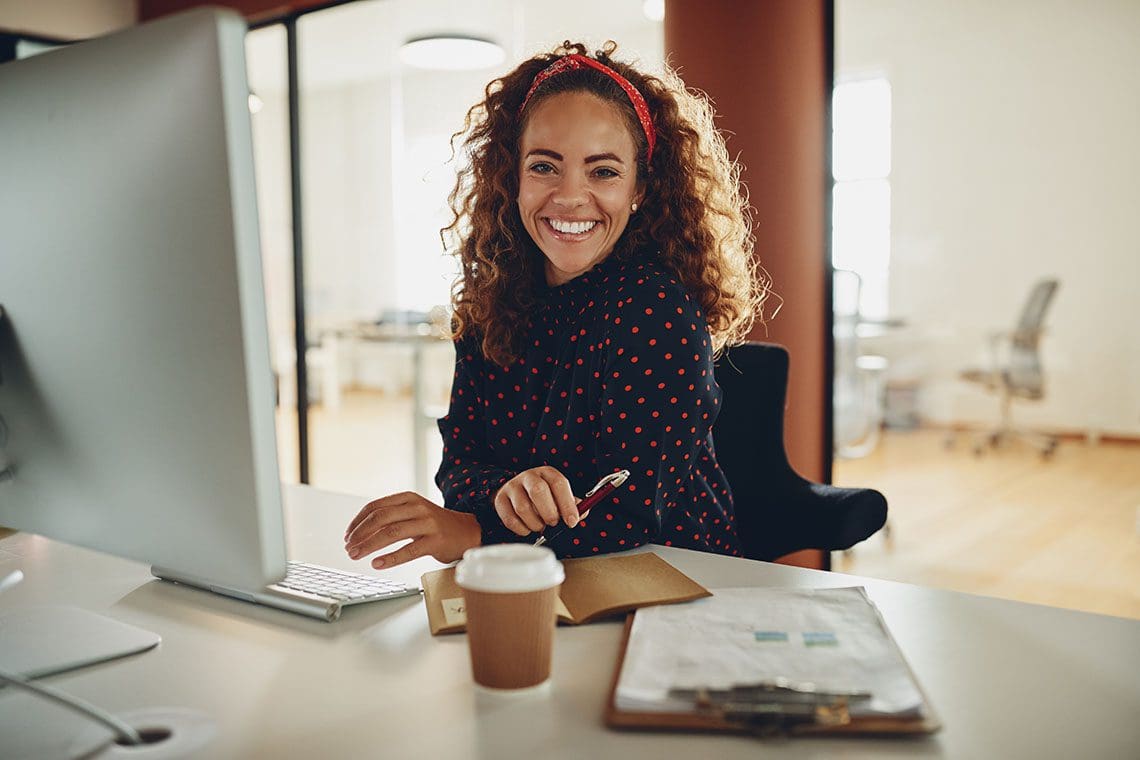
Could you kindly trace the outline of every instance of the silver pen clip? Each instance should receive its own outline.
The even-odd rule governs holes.
[[[584,495],[584,499],[588,498],[594,494],[609,483],[613,483],[614,487],[621,486],[630,476],[629,470],[620,470],[606,476],[601,479]]]

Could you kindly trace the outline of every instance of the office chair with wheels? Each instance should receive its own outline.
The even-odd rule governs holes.
[[[1014,399],[1037,401],[1044,398],[1044,375],[1039,347],[1043,331],[1044,318],[1059,285],[1057,279],[1042,279],[1034,285],[1014,330],[990,333],[988,344],[988,365],[983,368],[970,368],[960,372],[959,377],[1000,396],[1000,420],[996,428],[984,434],[983,438],[975,443],[975,453],[982,454],[987,444],[993,448],[1013,439],[1019,439],[1031,444],[1046,458],[1052,457],[1058,443],[1057,437],[1015,428],[1012,419],[1012,406]]]
[[[786,348],[772,344],[750,342],[728,349],[716,364],[715,377],[723,392],[721,411],[712,430],[716,455],[733,491],[737,525],[745,557],[769,561],[800,549],[845,550],[877,532],[886,522],[887,508],[886,498],[875,490],[837,487],[810,482],[794,471],[785,455],[783,427],[789,360]]]

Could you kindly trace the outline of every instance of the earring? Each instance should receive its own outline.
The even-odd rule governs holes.
[[[632,203],[631,206],[631,213],[636,212],[638,207],[638,203]]]

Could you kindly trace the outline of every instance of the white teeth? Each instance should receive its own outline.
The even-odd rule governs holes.
[[[594,221],[568,222],[554,219],[548,219],[551,225],[557,232],[572,234],[580,234],[588,231],[594,228],[598,222]]]

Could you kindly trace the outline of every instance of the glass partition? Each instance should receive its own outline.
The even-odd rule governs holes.
[[[609,37],[619,42],[619,54],[659,67],[663,57],[662,25],[647,16],[638,2],[619,7],[590,0],[571,9],[533,0],[471,2],[388,0],[349,3],[302,15],[296,21],[299,80],[301,208],[308,399],[309,483],[334,490],[379,495],[409,488],[438,499],[432,479],[441,451],[435,420],[446,411],[454,359],[447,333],[449,296],[457,268],[443,248],[438,231],[452,220],[447,201],[456,173],[450,141],[488,82],[534,52],[550,49],[565,39],[580,39],[597,48]],[[270,320],[281,401],[278,426],[283,478],[297,478],[298,442],[293,323],[287,65],[284,27],[277,26],[250,32],[250,84],[260,102],[254,125]],[[441,59],[449,68],[418,68],[401,62],[400,47],[407,41],[441,31],[495,41],[505,51],[502,63],[467,70],[454,68],[455,60]]]

